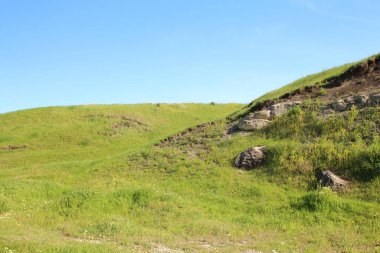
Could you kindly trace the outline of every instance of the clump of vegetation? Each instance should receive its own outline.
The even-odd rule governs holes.
[[[337,209],[342,208],[342,204],[340,203],[338,198],[336,194],[327,188],[321,188],[315,191],[312,191],[299,198],[291,204],[292,207],[299,210],[306,210],[311,212],[334,211],[340,211]]]
[[[283,168],[287,171],[300,171],[299,176],[304,176],[310,178],[319,170],[332,170],[352,180],[368,181],[380,176],[379,162],[380,162],[379,150],[380,144],[379,140],[380,134],[378,126],[375,122],[379,122],[380,116],[378,108],[369,108],[359,111],[354,107],[346,114],[340,114],[334,115],[325,120],[318,116],[315,110],[310,111],[310,107],[303,108],[297,107],[288,112],[288,114],[275,120],[270,126],[260,132],[264,138],[275,140],[279,140],[300,143],[292,145],[287,148],[281,147],[271,159],[270,165]]]
[[[327,93],[326,89],[325,89],[322,87],[320,87],[318,91],[318,95],[321,96],[325,96]]]
[[[132,202],[132,206],[142,207],[146,207],[148,205],[149,201],[149,194],[147,191],[141,190],[137,190],[132,193],[132,199],[131,197]]]

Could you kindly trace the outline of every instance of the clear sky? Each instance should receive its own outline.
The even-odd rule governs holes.
[[[358,60],[380,52],[380,0],[274,0],[270,1],[240,0],[61,0],[0,0],[0,113],[26,108],[55,105],[163,102],[234,102],[247,103],[266,92],[282,86],[302,76],[341,64]]]

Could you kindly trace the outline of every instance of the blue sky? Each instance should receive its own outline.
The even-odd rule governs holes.
[[[265,1],[243,0],[35,0],[0,0],[0,113],[34,107],[55,105],[163,102],[234,102],[247,103],[266,92],[282,86],[300,77],[348,62],[355,61],[380,52],[380,0],[281,0]]]

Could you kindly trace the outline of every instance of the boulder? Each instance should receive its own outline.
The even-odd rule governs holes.
[[[349,182],[344,180],[329,170],[325,170],[323,171],[318,171],[316,175],[317,180],[320,182],[323,187],[329,187],[336,190],[337,189],[339,189],[347,187],[349,184]]]
[[[371,106],[375,106],[380,104],[380,94],[378,93],[379,94],[374,94],[370,95],[369,99],[369,103]]]
[[[366,106],[367,103],[369,99],[370,98],[366,95],[362,94],[358,94],[354,96],[353,99],[355,106],[359,107],[363,107]]]
[[[347,108],[348,107],[346,102],[343,100],[341,99],[339,99],[337,100],[332,103],[332,107],[333,107],[335,111],[345,111]]]
[[[344,101],[346,104],[346,110],[348,110],[354,105],[355,105],[354,97],[353,96],[349,96],[345,98]]]
[[[249,169],[247,170],[252,169],[256,167],[261,164],[264,160],[265,156],[266,148],[265,146],[262,146],[258,147],[251,147],[246,150],[246,151],[242,152],[236,157],[234,165],[238,168]]]
[[[348,104],[354,104],[354,97],[352,96],[348,96],[344,98],[344,101]]]
[[[250,131],[263,128],[268,125],[271,121],[263,119],[257,119],[243,118],[238,124],[238,129],[241,130],[246,131]]]
[[[289,110],[294,107],[301,104],[301,102],[299,101],[292,101],[288,102],[283,102],[275,104],[269,107],[269,109],[271,113],[271,118],[273,118],[277,116],[280,116],[284,114]]]

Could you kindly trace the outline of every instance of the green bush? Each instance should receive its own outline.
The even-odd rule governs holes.
[[[337,211],[341,205],[336,194],[327,188],[323,188],[312,192],[308,193],[296,200],[291,203],[291,207],[298,210],[306,210],[311,212],[330,211]]]
[[[305,110],[298,105],[290,110],[287,114],[281,117],[276,118],[269,127],[264,130],[265,136],[269,138],[284,139],[292,139],[304,141],[319,137],[321,136],[323,128],[322,120],[317,116],[316,112],[310,109]]]
[[[364,149],[356,150],[356,152],[352,154],[350,158],[345,161],[342,169],[345,170],[350,171],[351,176],[355,178],[363,181],[367,181],[380,176],[380,145],[374,145]]]
[[[318,91],[318,95],[321,96],[325,96],[327,94],[326,90],[322,87],[320,87],[320,89]]]

